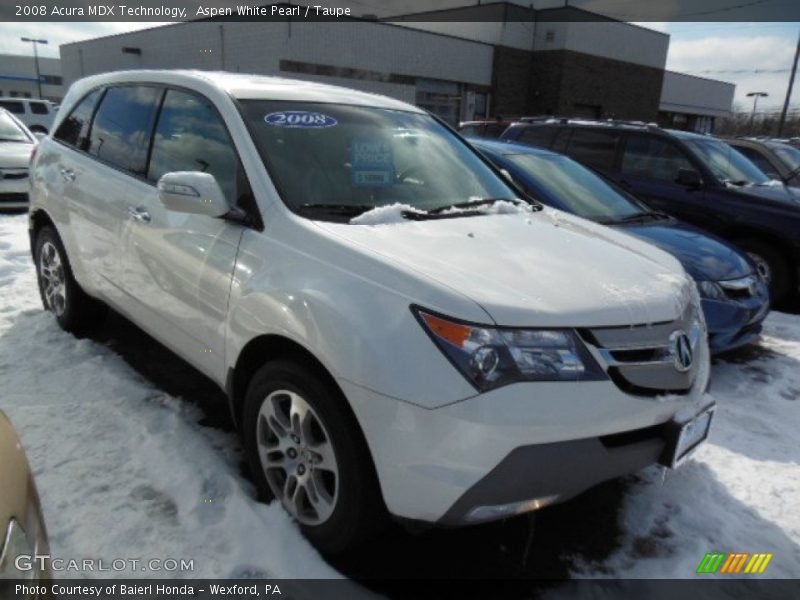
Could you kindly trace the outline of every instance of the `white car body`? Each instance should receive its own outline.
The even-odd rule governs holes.
[[[142,82],[190,89],[210,100],[223,118],[251,184],[264,226],[262,231],[229,220],[169,211],[160,203],[156,186],[106,165],[49,137],[42,141],[32,169],[31,233],[45,220],[53,223],[63,241],[76,279],[85,291],[109,304],[229,391],[235,416],[241,391],[236,370],[251,348],[263,341],[287,340],[315,358],[333,378],[351,406],[366,439],[389,513],[406,519],[455,524],[499,518],[569,497],[600,481],[657,461],[665,443],[633,444],[637,451],[605,470],[580,456],[613,457],[616,447],[603,437],[660,426],[696,415],[711,401],[704,396],[709,376],[708,351],[695,288],[673,256],[636,239],[552,209],[526,214],[503,214],[380,225],[334,223],[302,217],[287,208],[267,172],[234,99],[281,99],[390,108],[422,114],[420,109],[392,99],[316,83],[224,73],[161,71],[128,71],[95,76],[75,83],[62,103],[55,129],[80,99],[97,86]],[[633,394],[611,380],[575,382],[518,382],[480,394],[440,351],[412,313],[412,305],[462,321],[490,326],[587,329],[603,335],[657,336],[665,345],[674,329],[700,323],[689,384],[679,395]],[[507,478],[509,468],[536,493],[530,497]],[[146,207],[148,223],[129,215],[131,207]],[[520,472],[519,449],[525,459],[550,460],[550,464],[528,464]],[[591,354],[601,362],[607,349],[586,342]],[[547,472],[536,485],[537,467]]]
[[[11,119],[22,132],[27,139],[23,141],[5,141],[0,138],[0,210],[13,210],[27,208],[28,204],[29,176],[28,171],[31,154],[37,142],[33,134],[12,114],[0,108],[0,113]]]
[[[13,97],[0,97],[0,108],[4,108],[10,111],[33,132],[46,134],[50,132],[56,115],[58,107],[54,103],[47,100]]]

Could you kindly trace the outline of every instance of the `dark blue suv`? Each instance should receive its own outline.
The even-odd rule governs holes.
[[[565,156],[545,150],[517,144],[470,138],[471,143],[495,165],[508,172],[513,180],[531,196],[551,206],[622,230],[656,245],[675,256],[697,283],[709,331],[709,344],[712,352],[719,353],[747,344],[756,338],[769,309],[769,296],[766,285],[756,274],[754,265],[742,254],[725,242],[648,207],[602,177]]]
[[[563,153],[604,174],[655,208],[716,234],[740,247],[753,259],[764,279],[769,282],[774,304],[780,304],[797,296],[800,273],[800,200],[792,189],[772,181],[749,160],[729,145],[714,137],[679,131],[661,129],[655,126],[614,121],[576,121],[564,119],[551,119],[545,121],[512,124],[502,135],[502,139],[551,149]]]

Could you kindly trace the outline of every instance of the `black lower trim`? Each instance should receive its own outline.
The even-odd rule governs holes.
[[[651,427],[600,437],[519,447],[514,450],[492,470],[459,498],[438,523],[444,525],[461,525],[470,523],[465,518],[474,507],[509,504],[549,496],[558,496],[557,502],[564,501],[602,482],[637,471],[660,460],[666,444],[663,424]]]

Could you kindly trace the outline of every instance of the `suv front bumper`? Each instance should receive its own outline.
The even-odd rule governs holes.
[[[476,508],[521,503],[512,514],[565,500],[605,480],[627,474],[664,459],[670,423],[691,418],[713,402],[704,393],[708,383],[709,369],[707,345],[701,344],[700,369],[688,394],[649,397],[627,394],[610,381],[588,382],[545,382],[512,384],[436,409],[428,409],[372,391],[342,379],[338,380],[360,423],[372,455],[387,508],[392,514],[407,519],[452,525],[504,518],[510,514],[488,510],[475,514]]]

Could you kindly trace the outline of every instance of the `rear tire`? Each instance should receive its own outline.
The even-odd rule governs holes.
[[[794,290],[795,282],[790,265],[780,252],[770,244],[757,239],[744,239],[736,242],[738,246],[742,248],[755,263],[762,277],[766,276],[769,286],[772,303],[777,305],[788,299]]]
[[[267,363],[252,376],[245,398],[242,419],[242,433],[246,455],[260,495],[264,500],[279,499],[283,507],[299,524],[306,537],[323,553],[332,555],[351,550],[371,538],[383,528],[387,516],[368,448],[356,420],[341,393],[332,382],[314,370],[293,362],[281,360]],[[301,425],[301,415],[306,415]]]
[[[40,294],[44,308],[54,314],[59,325],[65,330],[77,335],[85,334],[98,327],[104,321],[108,308],[101,302],[87,295],[74,278],[67,254],[60,238],[52,227],[46,226],[37,232],[34,255]]]

